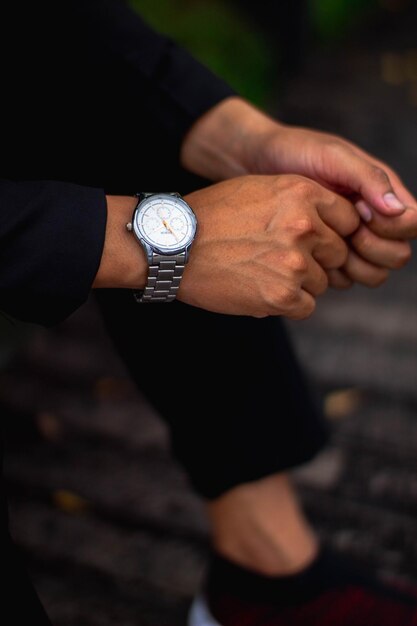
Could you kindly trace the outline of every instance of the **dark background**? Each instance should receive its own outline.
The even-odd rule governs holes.
[[[104,626],[111,625],[181,626],[204,571],[209,540],[202,505],[172,455],[165,426],[130,380],[111,347],[92,300],[65,323],[48,331],[3,320],[0,383],[0,404],[8,435],[6,465],[14,536],[24,552],[33,580],[56,626]],[[415,253],[410,263],[376,291],[357,287],[346,293],[327,292],[310,320],[288,324],[300,357],[316,388],[325,394],[326,414],[333,427],[333,441],[314,462],[294,473],[303,503],[322,539],[374,566],[380,573],[417,584],[417,264]],[[234,84],[247,97],[287,122],[337,132],[356,142],[395,167],[413,191],[417,194],[417,12],[415,2],[222,2],[137,2],[133,4]]]

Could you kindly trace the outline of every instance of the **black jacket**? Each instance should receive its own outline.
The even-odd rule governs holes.
[[[181,140],[194,121],[216,103],[233,93],[232,89],[168,38],[156,33],[122,2],[115,0],[48,0],[24,1],[8,0],[0,9],[1,96],[0,101],[1,136],[0,149],[0,309],[17,318],[46,325],[53,325],[66,317],[86,300],[99,265],[103,246],[106,218],[105,193],[129,194],[141,190],[179,190],[179,181],[183,179],[178,157]]]

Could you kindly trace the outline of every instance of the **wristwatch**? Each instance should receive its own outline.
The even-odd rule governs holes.
[[[175,300],[191,246],[195,237],[197,226],[196,217],[192,209],[179,193],[175,192],[161,193],[141,192],[136,195],[138,202],[134,210],[132,221],[125,225],[127,230],[133,233],[145,251],[148,263],[148,274],[146,286],[143,290],[134,290],[133,295],[138,303],[152,302],[170,302]]]

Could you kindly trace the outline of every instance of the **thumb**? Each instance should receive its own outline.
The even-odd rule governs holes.
[[[398,216],[402,214],[406,208],[405,204],[401,201],[395,192],[392,183],[388,174],[383,168],[368,161],[360,156],[352,155],[344,175],[350,187],[360,195],[361,199],[356,204],[358,211],[365,221],[370,221],[372,218],[372,211],[375,210],[381,214],[387,216]]]

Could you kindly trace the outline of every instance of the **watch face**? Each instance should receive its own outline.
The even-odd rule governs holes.
[[[187,247],[193,240],[196,229],[196,220],[193,212],[186,202],[179,197],[160,194],[155,194],[142,201],[140,210],[135,213],[134,228],[136,235],[158,251],[171,254],[181,251]]]

